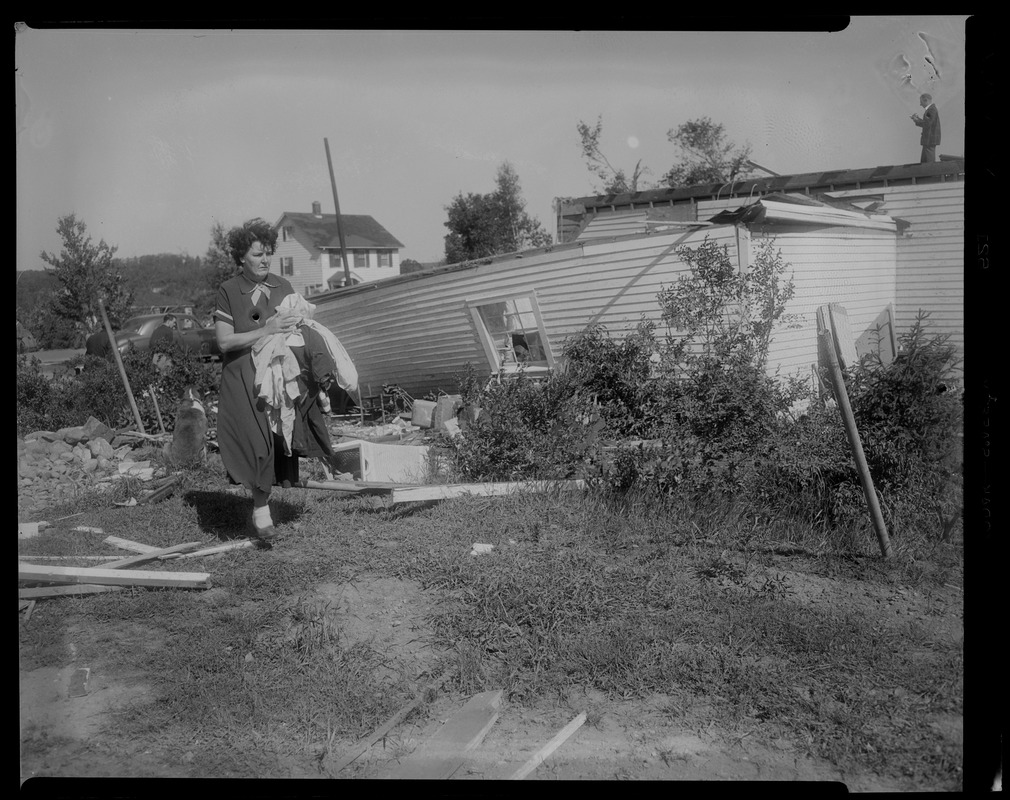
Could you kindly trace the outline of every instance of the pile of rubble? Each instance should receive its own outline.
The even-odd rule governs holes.
[[[146,440],[133,433],[119,433],[92,417],[83,425],[54,431],[36,431],[17,439],[18,478],[18,510],[25,510],[72,499],[84,487],[112,486],[114,482],[129,476],[145,481],[153,480],[157,467],[148,460],[134,459],[134,448]]]

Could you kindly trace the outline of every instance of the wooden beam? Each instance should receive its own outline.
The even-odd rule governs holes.
[[[19,597],[28,599],[58,596],[80,595],[122,591],[124,587],[86,584],[77,585],[70,585],[24,588],[19,589],[18,593]]]
[[[178,554],[170,557],[177,558],[188,558],[199,557],[240,549],[252,548],[257,546],[256,542],[246,538],[245,540],[230,542],[191,552]],[[165,556],[160,558],[166,558]]]
[[[844,370],[858,363],[858,357],[855,345],[855,341],[846,310],[841,304],[833,303],[828,306],[831,325],[837,347],[837,354],[840,366]]]
[[[584,711],[576,717],[542,748],[529,759],[523,766],[510,776],[508,780],[521,780],[533,771],[548,757],[580,728],[585,721],[587,716]]]
[[[114,561],[103,565],[104,568],[113,569],[121,569],[156,560],[168,555],[171,555],[193,550],[204,546],[204,542],[190,542],[166,548],[159,549],[127,558]]]
[[[65,567],[18,564],[18,580],[28,582],[111,585],[124,586],[144,586],[190,588],[210,588],[210,573],[108,569],[110,568]]]
[[[141,553],[149,553],[157,551],[159,548],[152,546],[113,536],[108,536],[103,542],[128,550]]]
[[[585,488],[585,482],[581,480],[569,481],[529,481],[490,483],[456,484],[405,487],[392,490],[392,503],[419,502],[449,499],[466,495],[483,496],[500,496],[518,492],[542,492],[554,489],[571,490],[581,490]]]
[[[298,488],[317,489],[334,491],[353,494],[389,495],[396,488],[410,487],[410,484],[379,482],[353,481],[326,481],[304,480],[295,484]]]
[[[31,563],[37,561],[62,560],[92,560],[109,562],[119,558],[115,555],[62,555],[58,556],[52,555],[18,555],[19,562]]]
[[[824,344],[837,403],[871,517],[883,558],[888,558],[892,552],[886,527],[863,449],[836,352],[834,339],[830,322],[830,311],[823,306],[817,309],[818,334]]]
[[[390,776],[395,779],[422,780],[433,780],[448,779],[464,762],[468,753],[479,745],[498,717],[502,698],[502,689],[474,695],[459,711],[408,757],[400,765]]]
[[[373,744],[381,739],[394,727],[398,724],[426,698],[430,692],[436,691],[456,670],[456,666],[454,665],[441,674],[437,679],[423,688],[407,706],[403,707],[378,728],[366,739],[361,742],[348,754],[343,757],[334,769],[334,773],[338,773],[370,748]]]

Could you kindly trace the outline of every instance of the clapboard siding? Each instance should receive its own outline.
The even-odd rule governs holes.
[[[909,331],[919,309],[930,313],[930,332],[948,335],[962,359],[964,351],[964,181],[882,188],[874,191],[885,199],[881,212],[908,222],[909,228],[897,243],[896,298],[895,302],[896,324],[899,333]],[[860,193],[855,191],[835,193],[841,197]]]
[[[314,298],[317,320],[333,330],[348,351],[359,372],[359,384],[376,392],[383,383],[396,383],[415,397],[437,389],[453,391],[455,376],[468,360],[481,372],[488,372],[486,358],[467,305],[489,297],[535,292],[553,355],[559,357],[565,339],[595,321],[615,330],[635,326],[643,315],[658,319],[659,307],[655,297],[661,288],[688,270],[675,251],[682,244],[698,245],[708,236],[731,247],[735,259],[736,230],[732,225],[700,231],[672,233],[587,243],[581,246],[522,258],[506,259],[468,269],[433,274],[407,281],[377,281],[367,290],[342,290]]]
[[[454,391],[456,378],[465,363],[470,362],[482,373],[488,372],[486,357],[467,304],[502,296],[530,293],[535,295],[555,361],[561,356],[565,340],[597,322],[615,334],[632,330],[645,318],[660,323],[659,292],[690,271],[677,252],[682,246],[697,247],[707,238],[725,247],[736,263],[738,240],[747,250],[750,263],[765,236],[727,225],[701,229],[589,240],[574,246],[452,270],[388,280],[314,297],[317,320],[333,329],[357,365],[361,389],[377,393],[383,383],[395,383],[416,397],[438,389]],[[864,229],[778,226],[773,243],[791,267],[796,293],[786,312],[796,316],[797,327],[775,330],[769,361],[772,372],[804,375],[817,360],[816,307],[833,302],[846,306],[854,334],[859,338],[895,298],[895,236],[892,232]]]
[[[794,316],[793,327],[780,326],[774,331],[769,353],[769,365],[773,371],[777,368],[782,375],[805,376],[818,361],[816,311],[819,306],[837,302],[846,309],[854,338],[863,340],[885,307],[895,300],[895,274],[896,242],[894,233],[865,229],[839,228],[810,230],[798,226],[779,229],[775,234],[753,234],[753,246],[772,235],[775,247],[790,267],[795,294],[786,309],[786,314]]]

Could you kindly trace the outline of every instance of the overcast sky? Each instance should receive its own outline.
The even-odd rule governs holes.
[[[854,17],[846,30],[835,33],[750,32],[198,31],[20,29],[16,35],[17,269],[41,268],[40,251],[60,252],[57,218],[75,212],[96,242],[102,238],[124,257],[167,252],[204,256],[215,221],[230,227],[256,215],[275,222],[284,211],[335,210],[323,140],[329,141],[342,213],[371,215],[404,245],[401,257],[426,262],[442,258],[446,207],[457,194],[493,192],[496,168],[507,159],[517,169],[529,213],[554,235],[553,198],[596,194],[598,187],[582,159],[576,125],[603,119],[602,147],[611,161],[629,173],[640,158],[656,182],[678,157],[666,131],[703,115],[723,124],[731,141],[752,144],[754,161],[780,174],[913,163],[919,158],[919,130],[909,119],[923,90],[933,92],[943,125],[939,154],[964,155],[966,16]]]

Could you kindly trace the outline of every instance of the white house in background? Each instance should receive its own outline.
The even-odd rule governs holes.
[[[307,296],[346,285],[345,270],[341,253],[340,235],[335,214],[323,214],[319,201],[313,201],[311,213],[284,211],[274,225],[278,235],[272,269],[289,280],[295,290]],[[371,216],[340,214],[340,220],[347,252],[347,261],[351,285],[373,281],[399,274],[401,243]]]

